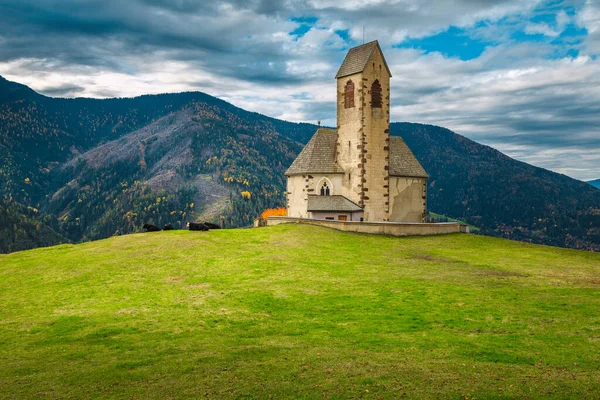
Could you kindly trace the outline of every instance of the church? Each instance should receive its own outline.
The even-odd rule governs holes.
[[[287,217],[348,221],[387,222],[424,222],[426,214],[426,191],[428,175],[401,137],[390,137],[390,83],[391,73],[378,42],[374,41],[349,50],[336,76],[337,84],[337,129],[319,128],[286,172],[287,182]]]

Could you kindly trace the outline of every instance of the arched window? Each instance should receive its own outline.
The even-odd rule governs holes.
[[[324,182],[322,186],[321,185],[320,194],[322,196],[329,196],[330,194],[330,189],[327,182]]]
[[[355,104],[354,103],[354,91],[355,87],[353,82],[352,80],[348,80],[346,84],[344,89],[345,97],[345,108],[354,108]]]
[[[381,86],[378,80],[375,80],[372,85],[371,90],[371,94],[372,100],[371,102],[372,108],[382,108],[382,91]]]

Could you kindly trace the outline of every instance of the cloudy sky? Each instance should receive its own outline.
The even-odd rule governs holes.
[[[546,1],[524,0],[291,0],[284,1],[252,0],[208,1],[202,0],[0,0],[0,75],[53,97],[108,97],[199,90],[219,97],[241,107],[278,118],[335,125],[335,73],[348,49],[363,42],[363,25],[365,41],[379,39],[392,71],[392,121],[408,121],[441,125],[524,161],[584,180],[600,178],[600,0]]]

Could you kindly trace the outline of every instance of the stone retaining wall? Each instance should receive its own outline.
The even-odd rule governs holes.
[[[273,226],[288,223],[298,223],[321,226],[350,232],[391,235],[396,236],[411,236],[434,235],[457,233],[462,232],[469,233],[469,226],[458,223],[410,223],[388,222],[367,222],[345,221],[322,220],[286,217],[267,217],[267,226]]]

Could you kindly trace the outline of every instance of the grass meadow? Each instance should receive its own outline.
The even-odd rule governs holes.
[[[600,397],[600,254],[534,245],[474,235],[399,238],[346,233],[310,226],[285,225],[276,227],[202,232],[176,231],[130,235],[76,245],[63,245],[0,256],[0,399],[78,398],[113,399],[216,398],[478,398],[551,398],[596,399]]]

